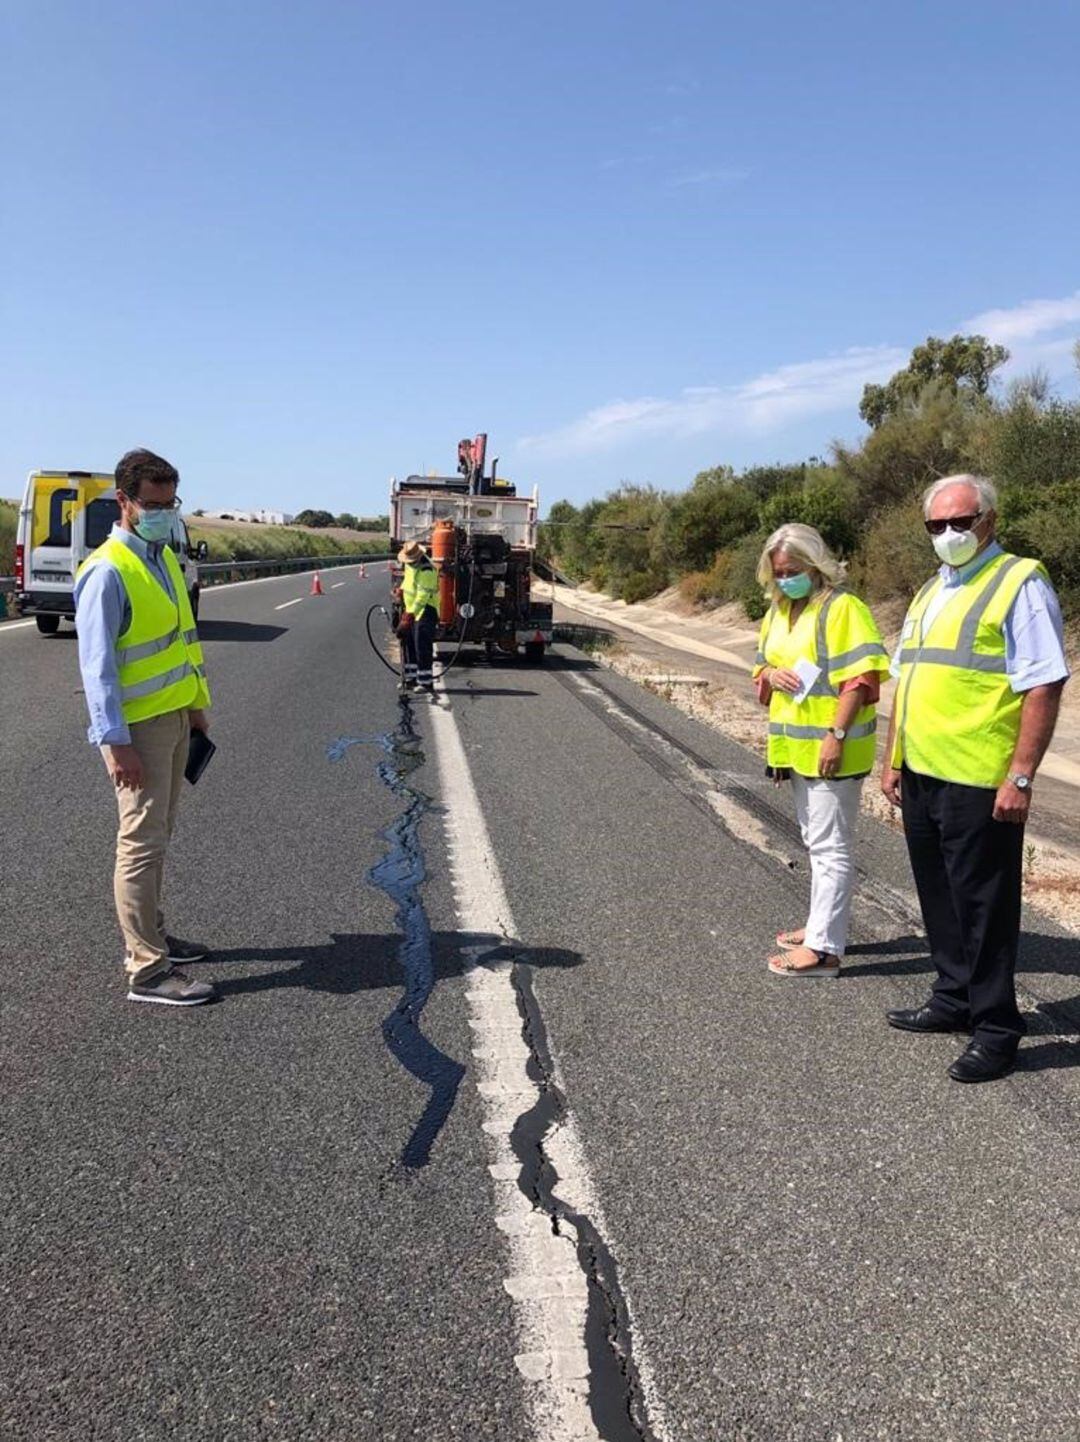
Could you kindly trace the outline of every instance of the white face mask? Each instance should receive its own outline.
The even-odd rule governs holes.
[[[979,548],[979,540],[973,530],[965,531],[947,527],[943,533],[932,537],[933,548],[940,559],[954,568],[962,566],[975,556]]]

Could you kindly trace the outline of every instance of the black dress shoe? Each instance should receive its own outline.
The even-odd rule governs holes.
[[[969,1030],[969,1025],[933,1009],[928,1003],[920,1007],[911,1009],[891,1009],[886,1014],[888,1023],[895,1028],[916,1032],[937,1033],[961,1032]]]
[[[948,1070],[949,1077],[960,1082],[977,1083],[995,1080],[1004,1076],[1014,1069],[1016,1054],[1015,1050],[992,1050],[974,1040]]]

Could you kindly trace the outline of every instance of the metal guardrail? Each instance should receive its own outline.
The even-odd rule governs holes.
[[[261,558],[220,562],[197,563],[200,586],[223,584],[244,579],[253,579],[264,576],[285,575],[316,569],[331,569],[390,560],[391,552],[350,556],[329,555],[287,558]],[[0,618],[4,617],[8,608],[3,598],[15,592],[15,576],[0,576]]]
[[[316,569],[331,569],[389,560],[392,556],[388,553],[361,554],[353,556],[328,555],[292,558],[261,558],[220,562],[198,563],[199,586],[221,584],[242,579],[252,579],[262,576],[283,575]]]

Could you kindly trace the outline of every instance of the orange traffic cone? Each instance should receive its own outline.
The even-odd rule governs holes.
[[[316,570],[313,574],[310,594],[313,596],[324,594],[322,585],[319,573]]]
[[[366,577],[366,565],[361,564],[359,568],[359,579],[364,580]]]

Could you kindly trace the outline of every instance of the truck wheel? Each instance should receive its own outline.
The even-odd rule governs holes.
[[[200,587],[194,586],[189,593],[189,597],[193,618],[197,621],[199,613]]]
[[[53,635],[57,633],[59,629],[61,619],[59,615],[53,614],[39,614],[35,617],[37,628],[41,634],[48,635]]]
[[[541,664],[544,658],[546,648],[544,642],[531,641],[524,644],[524,658],[527,664]]]

